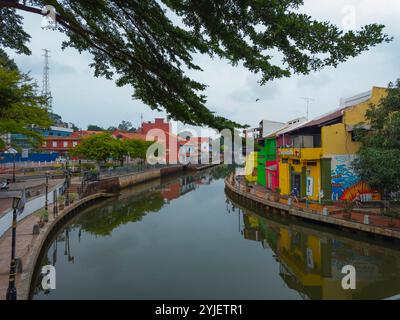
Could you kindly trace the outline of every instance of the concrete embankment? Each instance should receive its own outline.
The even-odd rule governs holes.
[[[370,217],[370,221],[368,224],[351,219],[346,219],[337,214],[333,214],[323,215],[321,212],[307,208],[301,208],[282,203],[269,200],[265,195],[258,192],[248,192],[245,187],[230,177],[225,179],[225,185],[228,195],[235,197],[239,201],[247,204],[255,210],[267,210],[284,215],[293,216],[306,220],[329,225],[333,227],[338,227],[348,230],[364,232],[368,234],[376,235],[391,239],[400,239],[400,229],[396,227],[394,228],[375,224],[373,220],[381,220],[380,217]]]
[[[30,286],[36,263],[42,248],[46,240],[53,231],[60,225],[64,223],[66,219],[77,213],[86,207],[101,199],[114,196],[113,194],[99,193],[81,199],[65,208],[55,216],[52,214],[49,215],[49,220],[40,230],[39,234],[33,234],[33,227],[38,221],[37,215],[31,215],[27,217],[18,224],[17,229],[16,256],[21,260],[22,266],[22,272],[16,274],[16,283],[18,299],[28,299]],[[4,299],[8,285],[10,257],[11,253],[11,228],[0,240],[0,255],[1,259],[0,268],[0,299]],[[52,206],[50,206],[49,211],[52,212]]]
[[[104,179],[89,184],[84,188],[83,192],[83,196],[85,196],[96,193],[101,192],[117,192],[122,189],[141,183],[152,180],[160,178],[166,176],[183,172],[186,168],[182,165],[177,165],[175,166],[171,166],[159,168],[154,169],[141,172],[132,173]]]

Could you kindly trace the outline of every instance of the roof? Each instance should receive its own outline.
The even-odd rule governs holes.
[[[75,131],[69,136],[74,138],[86,136],[88,135],[99,134],[105,133],[105,131],[100,131],[84,130],[78,130],[80,131]]]
[[[130,140],[134,139],[141,140],[146,140],[146,135],[138,133],[128,132],[121,131],[117,129],[111,134],[115,137]]]
[[[334,120],[339,118],[343,116],[345,110],[349,109],[354,106],[367,101],[372,98],[373,90],[369,90],[360,94],[344,99],[342,99],[340,103],[340,107],[335,109],[312,120],[308,121],[302,125],[291,128],[288,130],[284,130],[278,134],[282,134],[309,127],[316,126],[321,126],[326,123]]]
[[[306,118],[304,118],[300,117],[302,118],[297,118],[290,121],[283,127],[274,132],[267,136],[268,137],[273,137],[281,135],[291,131],[306,124],[307,123]],[[294,123],[293,124],[294,121],[299,121]]]
[[[44,138],[46,139],[44,140],[51,140],[49,141],[58,140],[64,140],[62,141],[69,140],[80,140],[81,137],[79,136],[63,136],[65,137],[59,136],[48,136]]]

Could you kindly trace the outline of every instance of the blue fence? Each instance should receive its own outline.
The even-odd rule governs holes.
[[[55,161],[56,159],[59,155],[59,153],[55,152],[51,153],[29,153],[27,158],[22,158],[22,154],[16,154],[15,157],[15,161],[18,162],[32,161],[35,162],[46,162]],[[8,163],[12,163],[13,161],[14,156],[11,154],[4,153],[0,153],[0,162],[1,164]]]

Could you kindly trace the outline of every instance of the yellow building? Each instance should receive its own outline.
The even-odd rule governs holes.
[[[388,93],[386,88],[373,87],[372,90],[350,98],[343,101],[341,107],[329,113],[307,122],[288,131],[280,133],[281,145],[278,144],[279,168],[279,181],[282,194],[288,195],[294,193],[301,197],[307,197],[311,200],[336,200],[353,199],[359,195],[366,200],[377,199],[378,195],[365,184],[361,182],[354,172],[351,165],[361,145],[354,138],[354,129],[360,126],[368,130],[368,124],[365,118],[366,112],[371,105],[378,105],[380,101]]]
[[[245,179],[249,182],[257,182],[258,179],[257,168],[258,153],[256,152],[252,152],[246,157],[245,164]]]

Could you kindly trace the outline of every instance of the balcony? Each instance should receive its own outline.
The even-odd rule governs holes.
[[[282,158],[286,158],[304,160],[314,160],[319,159],[322,157],[323,153],[322,148],[279,148],[278,151],[278,155]]]

